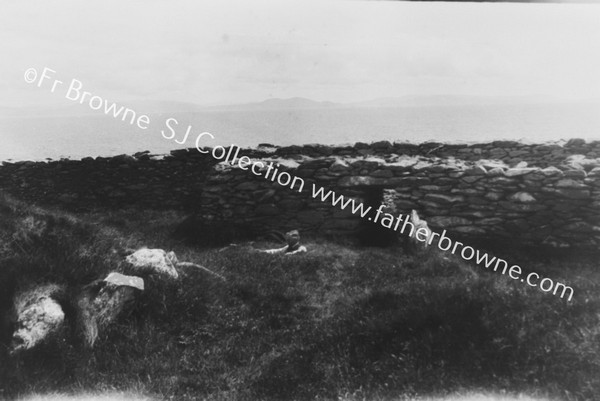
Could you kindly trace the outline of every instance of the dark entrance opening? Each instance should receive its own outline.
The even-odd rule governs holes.
[[[375,246],[384,247],[392,245],[397,242],[397,235],[393,230],[382,226],[379,222],[374,222],[377,210],[384,201],[384,189],[377,187],[365,187],[361,189],[364,194],[364,199],[363,204],[365,208],[371,207],[370,211],[365,217],[361,219],[361,224],[359,228],[358,237],[360,244],[364,246]],[[379,218],[381,221],[381,214]]]

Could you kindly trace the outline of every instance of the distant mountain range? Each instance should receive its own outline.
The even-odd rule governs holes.
[[[445,106],[486,105],[514,105],[594,103],[600,104],[600,99],[579,100],[567,101],[544,96],[501,97],[438,95],[436,96],[412,96],[381,98],[360,102],[338,103],[327,101],[317,101],[301,97],[285,98],[272,98],[260,102],[213,106],[204,106],[188,102],[142,100],[144,101],[116,102],[116,103],[135,110],[139,114],[187,113],[204,112],[250,111],[305,110],[349,109],[354,108],[395,108]],[[77,117],[103,114],[101,110],[92,110],[85,104],[68,103],[64,106],[58,107],[32,107],[28,108],[8,107],[0,108],[0,117]]]
[[[278,98],[272,98],[261,102],[232,105],[215,106],[202,108],[203,111],[214,110],[289,110],[312,109],[357,108],[394,108],[417,107],[447,106],[482,105],[519,105],[573,103],[600,103],[600,99],[569,101],[561,100],[546,96],[503,96],[497,97],[481,96],[434,95],[436,96],[412,96],[381,98],[360,102],[338,103],[326,101],[317,101],[300,97],[282,99]]]

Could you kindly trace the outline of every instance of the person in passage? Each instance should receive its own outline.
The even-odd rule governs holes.
[[[278,248],[266,250],[261,250],[261,252],[272,254],[280,254],[291,255],[299,253],[307,252],[307,247],[300,245],[300,236],[298,230],[293,230],[285,233],[285,238],[287,245],[281,248]]]

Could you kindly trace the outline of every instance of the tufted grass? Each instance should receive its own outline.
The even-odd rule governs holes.
[[[62,335],[28,353],[12,359],[4,352],[10,328],[3,326],[0,350],[0,398],[25,397],[29,394],[132,393],[159,399],[194,400],[322,399],[375,400],[437,399],[456,394],[527,394],[537,399],[592,400],[600,393],[600,277],[596,263],[584,256],[554,259],[550,262],[522,261],[531,269],[575,287],[575,298],[569,303],[493,273],[485,272],[440,252],[425,252],[410,256],[395,248],[361,248],[314,239],[305,243],[311,252],[293,256],[257,254],[251,247],[267,248],[277,245],[266,241],[216,248],[190,246],[171,235],[183,217],[176,212],[135,211],[101,212],[75,216],[66,212],[31,208],[11,198],[0,198],[0,313],[6,317],[13,289],[43,282],[63,283],[72,292],[82,285],[121,267],[124,250],[143,245],[176,251],[179,260],[201,264],[228,278],[226,284],[195,268],[183,268],[177,284],[150,279],[134,310],[101,335],[94,350],[83,350],[69,319]]]

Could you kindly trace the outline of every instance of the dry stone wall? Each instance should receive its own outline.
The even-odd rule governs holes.
[[[600,243],[600,143],[574,139],[564,144],[528,144],[500,141],[485,144],[451,145],[438,143],[412,144],[382,142],[335,147],[320,145],[280,147],[262,145],[255,149],[242,150],[239,154],[264,163],[273,162],[280,170],[304,179],[304,189],[300,192],[219,161],[194,149],[174,151],[165,156],[150,155],[146,152],[109,158],[39,162],[4,163],[0,170],[0,189],[23,199],[43,204],[58,205],[73,210],[135,207],[184,210],[204,221],[231,223],[252,227],[257,230],[297,228],[306,233],[354,236],[364,228],[365,220],[312,197],[312,183],[376,208],[383,201],[388,212],[408,214],[414,208],[437,230],[445,229],[456,238],[517,241],[523,244],[537,245],[597,247]]]

